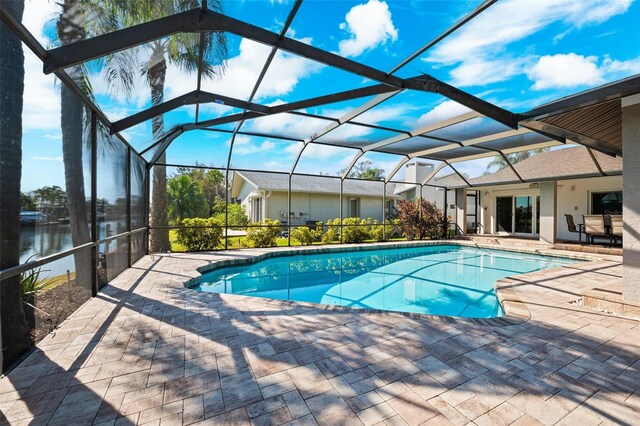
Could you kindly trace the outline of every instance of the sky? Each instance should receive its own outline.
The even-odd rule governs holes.
[[[404,78],[428,74],[514,112],[526,111],[547,102],[629,76],[640,73],[640,0],[500,0],[453,34],[394,73]],[[422,46],[479,5],[480,1],[334,1],[304,0],[286,36],[388,72]],[[60,122],[60,90],[55,77],[42,75],[42,63],[25,48],[26,68],[23,120],[23,192],[54,184],[64,187]],[[253,101],[270,106],[361,87],[375,83],[361,77],[278,50]],[[405,90],[358,117],[358,121],[410,131],[468,111],[464,106],[438,95]],[[271,48],[228,33],[228,56],[224,68],[216,66],[217,78],[204,80],[201,89],[247,101]],[[289,172],[302,144],[272,137],[265,138],[239,135],[235,141],[231,159],[232,167]],[[132,93],[127,97],[107,84],[103,64],[96,60],[87,66],[96,102],[110,120],[115,121],[150,107],[150,90],[143,76],[135,72]],[[202,130],[187,132],[175,140],[167,152],[167,162],[225,167],[230,145],[230,134]],[[249,1],[223,1],[225,14],[279,33],[291,8],[293,0]],[[330,122],[288,114],[279,114],[245,122],[240,130],[305,139],[324,128]],[[295,171],[307,173],[335,173],[350,164],[358,150],[310,144],[303,152]],[[45,47],[55,46],[55,21],[60,8],[54,0],[26,0],[23,23]],[[396,133],[344,124],[319,140],[369,143],[384,140]],[[166,101],[196,89],[196,75],[169,63],[164,96]],[[143,123],[121,133],[137,149],[144,149],[153,141],[150,123]],[[371,99],[364,98],[300,111],[339,117]],[[166,129],[195,120],[195,106],[185,106],[164,115]],[[389,173],[403,156],[370,152],[359,160],[368,160]],[[200,107],[200,119],[208,119],[240,112],[225,105],[210,104]],[[491,159],[460,163],[458,168],[471,177],[483,173]],[[126,52],[140,65],[149,59],[149,47],[143,46]],[[104,188],[106,194],[116,193],[117,175]],[[478,119],[459,126],[483,126]],[[233,125],[220,126],[222,130],[233,130]]]

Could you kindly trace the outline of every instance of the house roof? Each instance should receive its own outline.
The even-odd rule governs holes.
[[[539,153],[519,162],[513,165],[518,174],[526,181],[561,179],[566,179],[577,177],[601,176],[602,174],[593,160],[587,148],[583,147],[572,147]],[[475,186],[519,181],[516,175],[510,168],[506,167],[494,173],[470,179],[470,183]],[[609,175],[622,174],[622,157],[613,157],[596,151],[592,151],[603,173]]]
[[[276,191],[288,191],[289,185],[289,178],[287,174],[281,174],[243,171],[234,173],[232,187],[232,197],[238,197],[241,185],[237,184],[236,177],[239,177],[259,190]],[[340,179],[336,177],[308,176],[293,175],[291,182],[291,191],[296,192],[334,194],[339,194],[340,190]],[[383,181],[378,181],[356,180],[345,179],[343,186],[343,195],[370,196],[381,196],[383,187]],[[394,193],[395,184],[389,183],[386,187],[387,197],[398,198]]]

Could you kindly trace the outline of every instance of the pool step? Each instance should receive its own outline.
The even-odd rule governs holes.
[[[574,243],[567,243],[561,242],[554,244],[550,244],[534,239],[530,239],[513,237],[489,235],[466,235],[455,237],[459,240],[470,241],[481,244],[491,244],[512,247],[547,248],[553,248],[559,250],[579,252],[595,254],[601,254],[622,256],[622,248],[618,247],[610,247],[599,245],[582,245]]]
[[[493,244],[514,247],[522,247],[551,248],[553,245],[534,239],[530,239],[511,237],[507,237],[491,235],[466,235],[456,237],[456,239],[475,242],[481,244]]]

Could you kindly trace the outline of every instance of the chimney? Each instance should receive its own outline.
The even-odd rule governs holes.
[[[405,181],[407,184],[412,183],[410,184],[422,183],[425,178],[433,171],[434,167],[432,163],[425,162],[421,161],[417,161],[406,164],[405,177]]]

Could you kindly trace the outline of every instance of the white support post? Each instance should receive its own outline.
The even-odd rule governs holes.
[[[466,189],[460,188],[456,190],[456,195],[455,199],[456,205],[456,220],[457,227],[456,235],[466,235]]]
[[[638,183],[640,179],[640,95],[636,95],[622,100],[622,124],[623,156],[623,218],[624,224],[623,229],[623,298],[631,302],[640,302],[640,187]]]
[[[540,241],[552,244],[556,242],[557,230],[557,186],[555,181],[545,182],[540,183],[540,228],[538,230]]]

